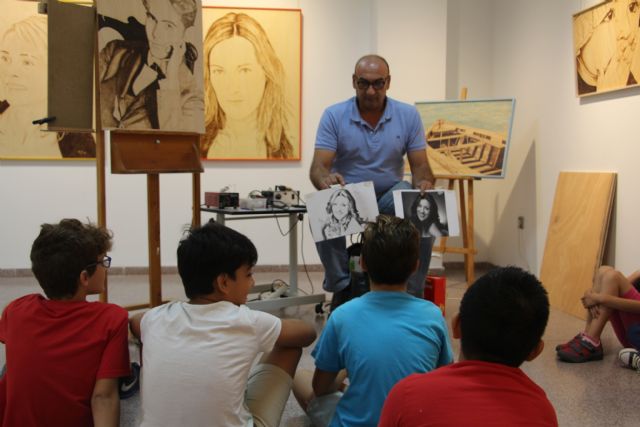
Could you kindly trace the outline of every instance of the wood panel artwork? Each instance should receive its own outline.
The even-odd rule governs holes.
[[[515,99],[497,99],[495,100],[472,100],[425,102],[419,102],[415,104],[423,123],[427,145],[427,155],[434,175],[471,176],[481,178],[504,178],[506,174],[507,158],[515,105]]]
[[[585,290],[590,288],[596,273],[602,262],[615,191],[616,173],[595,173],[561,172],[558,179],[547,235],[540,276],[542,282],[549,294],[551,306],[585,320],[586,314],[580,300]]]
[[[640,49],[638,49],[639,33],[640,7],[636,0],[608,0],[597,4],[573,15],[573,47],[576,81],[577,97],[591,95],[638,86],[640,79]]]

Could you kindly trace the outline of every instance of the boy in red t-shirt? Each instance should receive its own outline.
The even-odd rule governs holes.
[[[425,374],[413,374],[398,382],[389,393],[382,410],[379,427],[482,426],[522,426],[557,427],[558,423],[555,411],[544,390],[532,381],[519,367],[523,362],[535,359],[545,347],[542,339],[549,315],[549,303],[547,293],[535,276],[517,267],[507,267],[492,270],[472,284],[462,298],[458,314],[453,318],[453,337],[461,339],[461,354],[458,362]]]
[[[119,422],[118,378],[129,375],[127,312],[116,305],[97,302],[86,302],[86,296],[103,292],[107,270],[110,266],[111,258],[105,254],[111,247],[111,234],[107,230],[72,219],[64,219],[58,224],[43,224],[31,250],[32,270],[46,296],[32,294],[14,300],[4,309],[0,323],[0,340],[6,345],[6,372],[0,380],[0,422],[2,426],[90,426],[94,425],[117,426]]]

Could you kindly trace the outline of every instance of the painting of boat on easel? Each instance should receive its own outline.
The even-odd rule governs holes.
[[[438,176],[465,176],[495,178],[505,177],[507,156],[515,101],[511,99],[505,100],[428,102],[415,103],[424,125],[428,148],[427,153],[432,170]]]

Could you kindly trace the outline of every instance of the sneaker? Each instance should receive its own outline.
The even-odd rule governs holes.
[[[577,342],[581,341],[582,333],[578,333],[576,336],[566,343],[560,344],[555,347],[555,350],[558,351],[563,348],[568,346],[573,343],[579,343]]]
[[[127,399],[131,397],[136,394],[139,390],[140,384],[140,364],[133,362],[131,365],[131,375],[127,377],[120,378],[119,383],[119,399]]]
[[[632,348],[623,348],[619,353],[618,357],[623,366],[628,367],[626,368],[634,369],[640,372],[640,353],[636,349]]]
[[[574,339],[565,345],[560,347],[557,351],[558,358],[564,362],[575,363],[580,363],[597,360],[603,360],[603,349],[602,344],[595,346],[588,342],[582,339],[576,340]]]

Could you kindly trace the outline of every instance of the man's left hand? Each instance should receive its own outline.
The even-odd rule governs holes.
[[[430,190],[434,188],[434,184],[432,181],[424,180],[422,181],[420,181],[416,187],[418,189],[419,189],[421,194],[423,194],[426,190]]]

